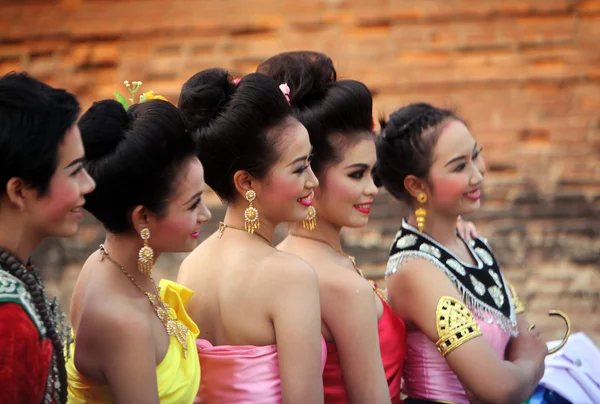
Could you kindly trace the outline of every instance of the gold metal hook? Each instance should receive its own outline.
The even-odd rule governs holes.
[[[548,350],[548,355],[553,354],[557,352],[566,344],[571,333],[571,324],[569,319],[567,315],[561,311],[557,310],[551,310],[548,312],[549,316],[558,316],[562,318],[566,324],[567,330],[560,344],[553,348]]]

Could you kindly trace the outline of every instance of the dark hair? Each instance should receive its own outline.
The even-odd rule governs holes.
[[[452,118],[464,122],[453,111],[435,107],[425,103],[413,103],[398,110],[391,114],[388,121],[380,120],[382,131],[376,142],[377,160],[374,172],[375,183],[379,186],[384,186],[395,198],[409,203],[411,199],[404,186],[404,179],[409,175],[413,175],[419,178],[426,178],[432,163],[434,148],[446,122]]]
[[[56,89],[25,74],[12,72],[0,78],[0,196],[6,192],[6,184],[10,178],[17,177],[22,178],[26,184],[37,190],[40,197],[46,193],[58,163],[58,149],[68,131],[75,123],[80,110],[79,104],[75,96],[62,89]]]
[[[263,178],[277,159],[276,136],[272,129],[285,123],[287,118],[291,118],[291,109],[282,92],[273,80],[261,74],[248,74],[238,84],[234,84],[230,75],[224,69],[214,68],[199,72],[190,78],[183,86],[179,101],[179,107],[186,117],[189,128],[195,132],[199,148],[199,157],[205,168],[205,181],[222,199],[229,202],[235,200],[236,192],[233,182],[233,174],[239,170],[247,171],[256,178]]]
[[[120,103],[114,100],[104,100],[95,103],[84,113],[79,122],[83,143],[86,150],[86,160],[85,167],[96,182],[96,189],[86,197],[85,208],[101,221],[107,230],[114,233],[124,233],[133,229],[130,216],[134,208],[140,204],[158,214],[163,214],[168,204],[167,200],[173,191],[178,179],[183,163],[196,155],[195,144],[191,135],[186,129],[183,116],[175,106],[166,101],[154,100],[132,106],[126,111]]]
[[[363,83],[352,80],[337,81],[337,73],[331,59],[322,53],[306,51],[281,53],[266,60],[256,70],[273,78],[280,84],[287,83],[290,89],[290,102],[297,118],[308,130],[314,154],[311,165],[316,174],[321,174],[329,164],[337,162],[341,157],[341,146],[353,143],[362,138],[365,133],[372,134],[373,125],[372,110],[372,96],[369,90]]]

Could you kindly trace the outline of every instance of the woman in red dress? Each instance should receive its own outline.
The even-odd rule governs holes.
[[[83,167],[84,151],[76,121],[79,111],[79,104],[73,95],[63,90],[53,88],[24,74],[11,73],[0,79],[0,213],[0,386],[0,403],[65,403],[67,395],[64,349],[64,341],[71,332],[56,301],[48,299],[38,269],[29,261],[32,252],[45,237],[70,237],[77,231],[85,195],[94,189],[95,184]]]

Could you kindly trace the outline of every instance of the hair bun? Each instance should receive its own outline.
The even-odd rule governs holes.
[[[200,72],[191,77],[184,85],[181,92],[178,103],[178,107],[183,113],[187,120],[187,124],[190,129],[197,129],[209,125],[222,112],[229,102],[236,90],[236,84],[233,83],[231,75],[225,70],[220,68],[212,68]]]
[[[108,99],[96,102],[83,114],[78,123],[81,132],[86,132],[86,159],[91,161],[96,160],[112,152],[125,137],[125,133],[131,123],[131,116],[123,107],[120,103],[115,100]]]
[[[290,101],[291,105],[297,108],[301,108],[323,99],[330,84],[337,80],[337,73],[331,59],[326,55],[322,53],[309,51],[297,51],[281,53],[266,60],[257,68],[257,72],[265,74],[273,78],[278,84],[287,83],[290,89]]]

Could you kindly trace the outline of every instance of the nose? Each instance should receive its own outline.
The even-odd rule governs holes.
[[[475,164],[474,165],[474,172],[472,176],[470,181],[472,185],[479,185],[483,180],[485,173],[485,165],[482,161]]]
[[[96,185],[95,180],[91,177],[87,171],[87,170],[83,169],[83,179],[82,192],[84,195],[90,193],[95,189]]]
[[[319,181],[312,169],[313,168],[309,166],[306,172],[308,176],[306,183],[306,188],[311,188],[309,189],[315,188],[319,186]]]
[[[378,193],[379,189],[378,188],[375,184],[372,176],[368,175],[370,176],[366,176],[368,183],[364,193],[366,195],[374,198]]]
[[[201,204],[202,208],[199,211],[198,217],[198,221],[199,223],[203,223],[209,221],[212,217],[212,215],[210,211],[207,206],[203,203]]]

